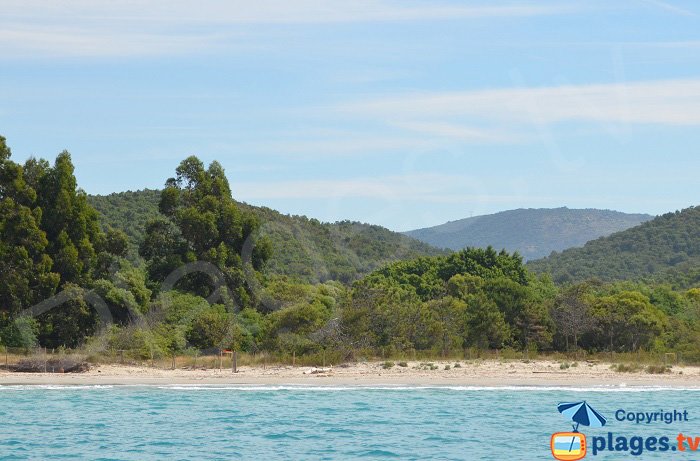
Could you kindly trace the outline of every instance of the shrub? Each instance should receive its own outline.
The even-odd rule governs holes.
[[[383,369],[389,369],[395,366],[395,363],[391,361],[387,361],[383,363],[382,366]]]
[[[408,367],[408,363],[404,361],[400,362],[398,364],[399,367],[403,367],[404,368]]]
[[[664,374],[669,373],[671,372],[671,368],[670,366],[660,365],[650,365],[646,368],[646,372],[650,374]]]
[[[641,370],[641,366],[637,364],[615,364],[610,367],[615,371],[621,373],[635,373]]]

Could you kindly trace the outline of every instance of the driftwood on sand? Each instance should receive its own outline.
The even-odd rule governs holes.
[[[12,372],[27,373],[82,373],[90,370],[90,366],[87,362],[69,358],[51,358],[46,360],[35,358],[28,358],[20,361],[16,364],[7,366],[7,370]]]

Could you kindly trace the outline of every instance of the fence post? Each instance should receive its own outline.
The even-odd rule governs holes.
[[[237,351],[235,350],[233,351],[232,352],[232,371],[233,373],[237,373]]]
[[[295,351],[293,351],[292,360],[292,366],[295,367],[295,359],[296,359],[295,355]]]
[[[48,361],[47,353],[47,349],[45,346],[44,351],[44,373],[47,373],[47,359]]]

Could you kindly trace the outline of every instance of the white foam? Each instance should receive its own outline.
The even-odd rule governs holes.
[[[116,386],[110,385],[45,385],[41,384],[31,385],[21,385],[13,384],[11,385],[0,385],[0,390],[34,390],[38,389],[47,390],[74,390],[97,389],[111,389]]]
[[[688,388],[653,386],[642,386],[628,387],[624,385],[618,386],[569,387],[565,386],[433,386],[367,385],[335,386],[280,385],[161,385],[156,387],[166,390],[184,390],[253,391],[343,391],[364,390],[399,391],[443,390],[447,391],[468,392],[484,391],[491,392],[546,392],[550,391],[569,392],[597,392],[601,393],[622,392],[628,393],[651,392],[667,392],[680,391],[693,392],[700,391],[700,388]]]
[[[214,384],[208,385],[199,384],[187,385],[180,384],[168,385],[146,384],[108,385],[74,385],[13,384],[9,385],[0,385],[0,391],[5,390],[96,390],[126,388],[150,388],[163,390],[186,391],[231,391],[254,392],[285,391],[321,391],[330,392],[368,390],[375,391],[427,391],[432,390],[462,392],[548,392],[609,393],[677,392],[700,392],[700,387],[641,386],[612,385],[608,386],[573,387],[565,386],[473,386],[435,385],[431,386],[419,385],[412,386],[400,385],[374,385],[314,386],[301,384],[267,385],[235,384],[228,385]]]

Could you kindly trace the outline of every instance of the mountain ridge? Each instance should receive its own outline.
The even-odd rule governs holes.
[[[415,239],[379,226],[359,222],[343,221],[328,223],[304,216],[288,215],[266,207],[256,206],[237,201],[239,207],[253,212],[261,222],[263,234],[271,237],[274,251],[267,265],[267,272],[274,275],[287,276],[308,282],[334,280],[349,283],[391,262],[423,256],[434,256],[448,253]],[[124,230],[130,241],[130,254],[132,259],[138,259],[138,246],[143,239],[146,224],[149,220],[161,215],[158,209],[161,191],[150,189],[128,191],[103,195],[88,195],[89,202],[98,211],[102,225]]]
[[[528,263],[528,268],[539,273],[549,272],[556,283],[574,283],[592,279],[608,282],[627,280],[645,280],[663,283],[670,283],[677,287],[687,288],[694,285],[700,281],[700,213],[700,207],[692,207],[664,214],[630,229],[591,241],[579,248],[573,248],[553,254],[548,257]]]
[[[632,214],[611,210],[603,210],[591,208],[573,209],[566,207],[557,208],[522,208],[456,220],[435,226],[403,232],[407,235],[439,248],[447,248],[455,251],[467,247],[492,247],[520,253],[526,260],[539,259],[554,252],[584,245],[588,241],[633,227],[654,218],[646,214]]]

